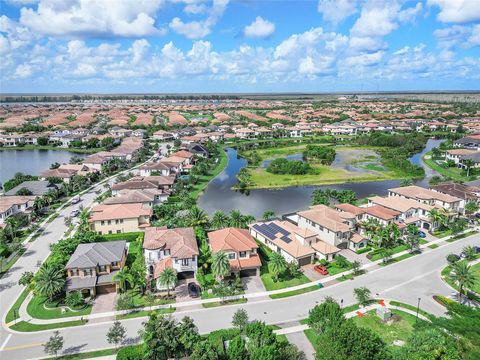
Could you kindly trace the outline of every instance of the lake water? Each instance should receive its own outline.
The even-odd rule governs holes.
[[[248,195],[231,189],[237,182],[236,176],[240,169],[248,164],[244,158],[238,158],[236,150],[229,148],[227,152],[229,161],[224,171],[211,181],[204,193],[199,197],[198,205],[210,215],[216,210],[227,212],[238,208],[242,213],[252,215],[260,219],[266,210],[274,210],[278,216],[284,214],[307,208],[310,204],[312,192],[316,189],[331,188],[341,190],[347,189],[355,191],[360,198],[372,195],[386,195],[389,188],[396,187],[400,184],[400,180],[393,180],[373,182],[338,184],[334,185],[291,187],[280,189],[252,189]],[[443,140],[434,140],[430,139],[421,153],[415,155],[411,158],[411,162],[425,168],[427,177],[415,183],[420,186],[428,186],[428,179],[435,174],[420,160],[424,154],[440,144]]]
[[[2,184],[13,177],[15,173],[20,172],[31,175],[37,175],[42,171],[49,169],[51,164],[57,162],[61,164],[65,163],[69,163],[70,159],[75,156],[80,157],[86,157],[87,155],[79,153],[75,153],[64,150],[4,150],[0,152],[0,181]]]

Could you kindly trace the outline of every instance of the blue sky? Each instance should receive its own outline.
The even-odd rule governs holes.
[[[196,0],[0,0],[0,92],[9,92],[254,92],[307,92],[377,90],[480,90],[480,0],[428,0],[424,1],[380,0],[315,0],[310,1]]]

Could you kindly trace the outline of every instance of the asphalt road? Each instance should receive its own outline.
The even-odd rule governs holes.
[[[327,296],[331,296],[339,301],[343,299],[344,307],[354,303],[353,288],[367,286],[373,294],[378,293],[380,297],[393,299],[414,305],[421,297],[421,308],[436,315],[442,315],[445,310],[432,299],[433,294],[449,295],[451,290],[440,278],[440,271],[446,264],[445,256],[452,252],[459,253],[465,245],[480,245],[480,234],[457,241],[394,264],[371,271],[360,277],[298,296],[275,300],[267,299],[244,304],[205,309],[174,312],[175,317],[191,316],[202,334],[221,328],[230,327],[233,314],[238,308],[244,308],[248,312],[250,319],[258,319],[270,324],[280,324],[305,318],[310,308]],[[42,343],[46,342],[51,335],[52,331],[32,333],[15,333],[2,329],[0,345],[0,358],[17,359],[28,359],[44,357]],[[112,323],[98,323],[59,330],[65,341],[64,349],[68,352],[81,352],[112,347],[107,343],[105,334]],[[138,330],[142,328],[143,317],[122,321],[128,330],[127,336],[130,342],[138,341]],[[2,303],[2,313],[8,309]],[[56,225],[63,226],[63,221]]]

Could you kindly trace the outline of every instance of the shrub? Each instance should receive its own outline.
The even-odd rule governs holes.
[[[313,168],[307,163],[301,161],[295,160],[289,160],[281,158],[277,159],[274,159],[267,167],[266,171],[275,174],[280,174],[301,175],[306,174],[313,171]]]
[[[142,351],[143,346],[141,345],[131,345],[133,346],[129,346],[121,348],[118,352],[116,358],[118,360],[133,360],[142,359],[143,357],[143,349]]]
[[[70,307],[72,308],[74,307],[78,307],[84,304],[84,300],[80,292],[78,291],[75,291],[68,293],[65,299],[65,304]]]
[[[131,309],[135,307],[135,305],[132,298],[129,294],[121,294],[118,299],[117,302],[116,306],[117,310],[124,310]]]

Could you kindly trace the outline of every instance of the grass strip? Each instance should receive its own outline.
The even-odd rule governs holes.
[[[306,293],[320,289],[319,288],[319,286],[315,285],[312,286],[300,289],[282,293],[270,295],[270,298],[275,299],[285,298],[287,297],[294,296]]]
[[[75,320],[77,321],[64,322],[48,324],[33,324],[25,321],[21,321],[11,326],[10,329],[21,332],[31,332],[47,330],[77,326],[85,325],[88,322],[85,320]]]

